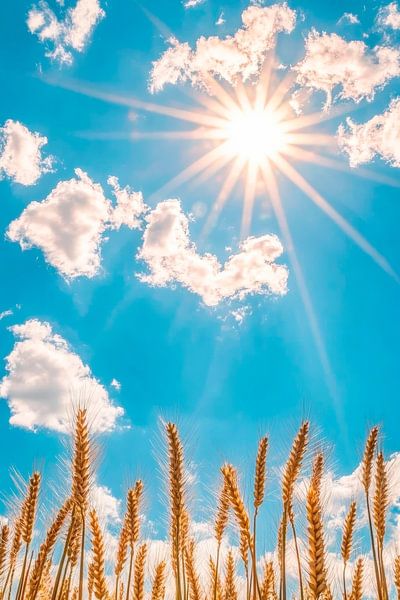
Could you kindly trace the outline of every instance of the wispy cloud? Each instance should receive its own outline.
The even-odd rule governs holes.
[[[338,24],[346,23],[351,24],[359,24],[360,22],[358,16],[352,13],[346,12],[340,17],[339,21],[338,19]]]
[[[194,8],[201,5],[205,3],[206,0],[185,0],[183,4],[185,9],[187,9]]]

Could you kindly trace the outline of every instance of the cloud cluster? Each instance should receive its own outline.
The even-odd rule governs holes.
[[[400,30],[400,12],[398,4],[395,2],[391,2],[391,3],[379,9],[377,17],[377,22],[378,26],[384,29],[389,27],[395,30]]]
[[[363,41],[348,41],[336,34],[322,33],[312,30],[306,38],[304,59],[293,67],[297,75],[297,82],[300,86],[322,91],[326,93],[327,98],[325,107],[329,108],[332,102],[335,88],[340,88],[336,98],[358,102],[363,99],[372,100],[377,89],[381,88],[393,78],[400,75],[400,50],[396,48],[387,46],[376,46],[371,52]]]
[[[99,0],[77,0],[75,7],[67,10],[63,19],[59,20],[46,1],[41,0],[38,5],[32,7],[28,14],[27,23],[30,32],[36,35],[40,41],[50,48],[46,52],[46,56],[63,64],[71,64],[73,60],[73,51],[82,52],[86,46],[93,31],[98,22],[104,17],[105,13],[100,5]]]
[[[42,174],[51,171],[54,158],[50,156],[42,158],[42,147],[48,142],[47,138],[35,132],[31,132],[28,128],[18,121],[14,121],[9,118],[0,129],[0,178],[6,176],[18,183],[26,186],[35,184]]]
[[[349,163],[353,167],[372,161],[375,156],[379,156],[389,164],[395,167],[400,167],[400,98],[395,98],[391,102],[387,110],[381,114],[376,115],[366,122],[362,124],[355,123],[351,118],[347,118],[346,122],[346,126],[340,125],[338,130],[337,138],[340,149],[347,154],[349,158]]]
[[[116,202],[116,207],[105,197],[102,187],[91,180],[89,176],[80,169],[76,169],[76,178],[60,182],[42,202],[32,201],[18,218],[9,225],[7,235],[11,241],[19,242],[22,249],[37,247],[42,250],[48,263],[55,267],[65,279],[73,279],[80,276],[93,277],[99,272],[101,261],[101,246],[106,231],[126,225],[131,228],[140,227],[139,215],[145,210],[142,195],[131,191],[128,187],[121,189],[115,177],[109,178],[108,182],[112,187]]]
[[[89,366],[84,364],[79,356],[73,352],[66,340],[58,334],[54,333],[50,324],[36,319],[31,319],[20,325],[14,325],[10,329],[17,340],[11,352],[6,358],[6,374],[0,382],[0,397],[6,399],[11,412],[10,424],[32,430],[41,427],[60,432],[69,431],[75,402],[83,401],[87,404],[94,430],[99,432],[113,429],[119,416],[125,411],[120,407],[113,405],[106,390],[92,374]]]
[[[237,30],[235,34],[221,38],[217,36],[206,37],[202,36],[196,41],[196,46],[193,51],[188,43],[181,43],[174,38],[169,40],[170,46],[154,64],[151,72],[150,87],[151,91],[156,92],[162,90],[166,84],[175,84],[182,82],[190,81],[192,85],[207,89],[207,82],[210,76],[219,78],[233,85],[239,80],[246,81],[258,75],[268,50],[274,47],[276,34],[280,32],[290,33],[295,26],[296,14],[286,3],[272,5],[267,7],[249,6],[241,15],[243,27]]]
[[[287,267],[273,262],[284,252],[281,243],[275,235],[266,235],[259,237],[250,237],[241,243],[237,254],[231,255],[222,267],[218,261],[217,256],[210,254],[199,255],[195,245],[190,239],[188,217],[183,213],[179,200],[168,200],[159,203],[146,217],[147,224],[143,236],[143,243],[136,257],[147,263],[150,273],[138,275],[140,280],[155,286],[166,286],[174,283],[178,283],[201,297],[204,303],[209,306],[214,306],[226,298],[243,298],[250,294],[271,294],[282,295],[287,292],[287,284],[288,272]]]

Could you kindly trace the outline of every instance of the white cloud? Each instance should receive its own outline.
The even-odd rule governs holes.
[[[100,520],[106,525],[114,525],[120,523],[121,519],[120,515],[121,511],[121,500],[114,497],[111,491],[107,486],[96,484],[91,487],[91,504],[96,510]]]
[[[360,22],[358,16],[352,13],[346,12],[340,17],[339,21],[338,19],[338,24],[342,23],[355,24],[359,24]]]
[[[18,121],[8,119],[0,130],[0,178],[6,176],[18,183],[24,185],[32,185],[36,183],[42,174],[51,171],[54,158],[50,156],[42,158],[41,148],[48,142],[47,138],[35,132],[31,132],[28,128]]]
[[[337,98],[342,99],[350,99],[358,102],[363,99],[372,100],[376,90],[382,87],[392,78],[400,75],[400,50],[389,46],[376,46],[371,52],[363,41],[348,41],[336,34],[320,33],[314,30],[306,38],[305,47],[306,51],[304,59],[293,68],[297,74],[297,83],[301,86],[325,92],[327,97],[326,107],[330,107],[335,88],[340,87]]]
[[[146,208],[141,194],[131,191],[128,187],[121,189],[115,177],[109,178],[108,182],[113,188],[113,193],[117,202],[115,208],[105,196],[102,187],[93,181],[81,169],[75,169],[76,178],[60,182],[42,202],[32,201],[18,218],[10,224],[7,233],[8,239],[20,243],[22,250],[35,246],[42,250],[47,261],[58,270],[63,277],[70,280],[80,276],[94,277],[99,271],[101,262],[101,245],[104,240],[104,233],[110,229],[117,229],[122,225],[137,229],[140,225],[138,217]]]
[[[384,28],[390,27],[394,30],[400,29],[400,12],[398,4],[395,2],[391,2],[391,3],[381,8],[378,12],[377,19],[377,23],[379,27]]]
[[[93,428],[97,431],[104,431],[113,429],[119,416],[125,411],[120,407],[113,405],[105,389],[92,374],[89,366],[84,364],[79,356],[73,352],[66,340],[58,334],[54,333],[50,324],[36,319],[31,319],[20,325],[9,327],[16,339],[13,349],[6,359],[6,374],[0,383],[0,397],[6,399],[11,412],[10,424],[33,430],[40,427],[62,432],[69,430],[75,404],[81,400],[87,403]]]
[[[184,7],[185,9],[194,8],[202,4],[204,4],[205,0],[186,0],[184,3]]]
[[[203,255],[199,254],[194,243],[190,240],[188,218],[183,212],[179,201],[174,199],[161,202],[146,217],[147,225],[143,235],[143,243],[136,257],[148,263],[150,274],[139,274],[140,280],[155,286],[166,286],[170,284],[178,283],[200,296],[206,305],[213,306],[228,298],[237,298],[241,299],[250,294],[271,294],[282,295],[286,293],[288,272],[287,267],[273,262],[284,252],[281,243],[275,235],[266,235],[259,237],[249,237],[240,244],[238,253],[230,256],[222,267],[216,256],[208,253]]]
[[[400,97],[392,100],[387,110],[381,114],[376,115],[366,122],[362,124],[358,124],[348,117],[346,121],[346,126],[340,125],[338,130],[337,138],[340,149],[348,155],[350,164],[353,167],[372,161],[375,156],[379,156],[389,164],[395,167],[400,167]]]
[[[249,6],[241,15],[243,27],[237,30],[235,34],[221,38],[214,36],[207,37],[201,36],[196,42],[196,46],[193,51],[188,43],[181,43],[173,37],[169,40],[170,48],[163,53],[159,60],[154,62],[151,74],[150,87],[151,91],[156,92],[162,89],[167,84],[173,84],[189,81],[194,85],[207,89],[207,81],[210,76],[214,76],[233,84],[240,80],[246,81],[258,75],[268,50],[274,47],[276,34],[281,31],[289,33],[294,29],[296,13],[284,3],[267,7]]]
[[[59,20],[46,1],[42,0],[28,12],[27,24],[30,32],[37,35],[38,39],[49,47],[46,56],[61,63],[71,64],[73,60],[73,51],[82,52],[87,44],[96,25],[105,15],[98,0],[77,0],[75,7],[67,9],[63,20]]]

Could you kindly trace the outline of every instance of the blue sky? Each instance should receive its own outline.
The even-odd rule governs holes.
[[[178,283],[155,288],[138,279],[137,274],[146,272],[146,265],[135,257],[142,243],[143,230],[122,227],[105,233],[100,273],[91,278],[83,276],[67,282],[38,247],[22,251],[20,244],[6,238],[7,229],[32,201],[43,201],[60,181],[71,180],[79,167],[111,197],[108,176],[118,177],[120,185],[141,192],[150,210],[168,198],[179,198],[183,212],[198,214],[189,224],[191,238],[200,254],[211,252],[222,262],[238,251],[244,186],[237,185],[214,228],[204,240],[199,234],[226,175],[226,169],[200,181],[189,181],[164,194],[160,188],[205,151],[207,141],[131,139],[130,132],[189,128],[181,121],[96,98],[98,92],[197,111],[200,91],[188,81],[151,94],[148,88],[152,65],[167,49],[166,32],[193,46],[201,35],[232,36],[241,26],[240,16],[249,3],[208,1],[186,10],[179,0],[137,2],[124,0],[102,0],[105,16],[96,24],[82,51],[72,51],[72,65],[45,57],[51,43],[42,43],[26,26],[31,2],[4,2],[1,8],[1,74],[0,125],[10,119],[47,138],[42,154],[55,157],[52,168],[32,185],[22,185],[4,171],[1,186],[0,276],[2,283],[0,311],[13,311],[0,320],[1,377],[7,376],[6,361],[17,341],[9,327],[34,319],[51,324],[53,333],[61,336],[106,390],[108,400],[126,411],[111,432],[101,434],[104,451],[100,479],[119,497],[129,477],[139,474],[150,480],[155,464],[153,447],[158,435],[157,416],[179,420],[196,463],[210,485],[219,464],[226,458],[245,465],[253,456],[259,434],[270,431],[274,464],[279,464],[299,421],[308,415],[330,442],[337,442],[334,455],[339,474],[355,468],[368,426],[378,422],[384,425],[386,452],[398,451],[398,396],[400,391],[398,361],[400,287],[397,279],[383,270],[289,180],[277,172],[281,197],[330,366],[333,385],[328,381],[283,238],[265,192],[257,194],[250,233],[253,237],[276,234],[283,242],[283,253],[276,261],[289,267],[288,293],[247,295],[244,300],[228,299],[207,307],[199,296]],[[378,148],[374,158],[350,169],[348,155],[336,149],[335,158],[344,170],[293,161],[296,167],[328,201],[386,258],[395,272],[400,273],[398,178],[394,149],[391,156]],[[297,24],[292,34],[278,33],[276,55],[286,68],[276,72],[277,80],[304,58],[306,37],[312,29],[365,43],[367,55],[377,45],[398,49],[399,35],[396,29],[377,25],[380,3],[345,2],[325,3],[310,1],[289,3],[297,15]],[[36,431],[9,424],[11,398],[6,395],[0,404],[2,473],[12,465],[26,475],[34,463],[45,464],[50,475],[55,469],[55,457],[62,449],[63,433],[37,426]],[[399,90],[399,78],[390,76],[373,89],[373,99],[335,99],[330,118],[312,128],[333,137],[348,115],[359,125],[386,111]],[[322,110],[326,95],[317,89],[304,109],[305,114]],[[77,2],[48,5],[60,16]],[[360,23],[338,22],[344,11],[358,16]],[[231,312],[246,307],[243,321],[237,322]],[[119,391],[111,385],[113,378],[122,384]],[[215,24],[222,11],[226,23]],[[93,90],[89,95],[75,91],[79,88]],[[51,393],[45,410],[52,411]],[[336,106],[344,110],[334,117]]]

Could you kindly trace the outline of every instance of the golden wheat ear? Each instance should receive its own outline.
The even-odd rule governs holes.
[[[225,569],[226,573],[225,577],[224,594],[224,600],[238,600],[238,594],[236,584],[235,562],[233,556],[232,551],[229,551],[226,560],[226,564]]]
[[[144,594],[145,572],[144,573],[146,559],[147,555],[147,545],[144,543],[139,546],[136,557],[135,562],[134,575],[133,596],[134,600],[144,600]]]
[[[94,594],[97,599],[106,599],[108,596],[108,592],[106,583],[105,572],[104,543],[103,538],[96,511],[92,510],[90,513],[90,523],[92,547],[93,581],[93,588]]]
[[[364,562],[362,558],[359,558],[356,563],[354,570],[352,582],[352,588],[350,596],[350,600],[362,600],[363,594],[363,578]]]
[[[384,536],[385,538],[387,512],[389,504],[388,493],[388,481],[385,460],[382,452],[380,451],[377,456],[375,474],[375,492],[373,500],[373,516],[375,528],[377,544],[377,552],[378,568],[383,598],[386,600],[388,597],[388,591],[383,556]]]
[[[394,560],[393,570],[394,582],[397,594],[397,596],[398,600],[400,600],[400,555],[397,555]]]
[[[275,573],[272,561],[267,561],[264,566],[264,571],[263,578],[261,586],[261,600],[275,600],[277,596],[276,592],[275,581]]]
[[[41,476],[39,472],[34,472],[30,478],[28,485],[27,492],[23,503],[21,525],[21,535],[22,539],[25,543],[25,550],[21,572],[17,591],[16,600],[24,599],[25,595],[25,590],[29,574],[30,563],[28,559],[35,521],[40,487],[41,480]]]
[[[347,564],[350,558],[353,543],[353,539],[354,531],[356,520],[356,502],[353,501],[350,506],[344,521],[342,538],[341,549],[341,554],[343,562],[343,584],[344,600],[348,600],[347,599],[346,572]]]
[[[67,499],[59,510],[54,520],[47,531],[45,538],[39,549],[38,554],[33,566],[29,580],[28,593],[28,600],[34,600],[37,596],[40,589],[42,577],[44,577],[44,571],[49,562],[49,558],[53,551],[60,533],[65,521],[71,510],[72,504],[71,499]]]
[[[152,585],[151,600],[164,600],[165,594],[166,565],[166,561],[161,561],[156,567]]]
[[[326,574],[326,560],[322,513],[321,500],[321,483],[323,468],[323,457],[320,452],[314,459],[312,475],[307,495],[306,507],[307,515],[308,549],[308,587],[310,600],[317,600],[328,592],[328,588]]]
[[[8,543],[10,530],[9,531],[9,526],[6,524],[1,527],[0,536],[0,584],[2,581],[6,566],[6,560]]]
[[[268,437],[263,437],[259,442],[256,460],[255,474],[254,481],[254,507],[256,510],[261,506],[264,499],[265,490],[266,474],[266,461],[268,446]]]
[[[185,600],[183,591],[184,585],[184,573],[182,573],[182,566],[184,558],[185,537],[189,529],[188,514],[186,507],[186,498],[184,460],[183,446],[179,436],[178,430],[175,424],[168,422],[165,426],[165,430],[167,442],[168,462],[168,487],[170,510],[170,533],[172,552],[172,563],[175,580],[176,592],[176,600]]]
[[[184,551],[186,572],[189,586],[189,596],[190,600],[202,600],[203,594],[201,589],[200,582],[196,569],[195,560],[195,545],[194,540],[190,540],[186,547]]]

